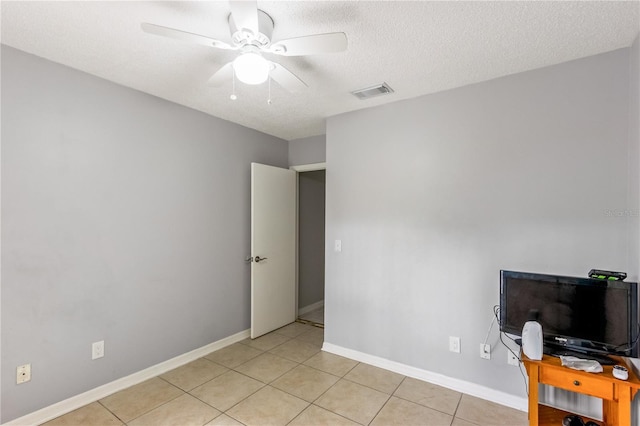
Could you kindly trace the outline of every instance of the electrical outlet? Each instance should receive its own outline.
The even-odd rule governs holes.
[[[24,364],[26,365],[18,366],[17,368],[16,384],[21,384],[27,382],[31,380],[31,365],[29,364]]]
[[[461,352],[460,342],[460,338],[458,337],[450,336],[449,339],[449,351],[457,353]]]
[[[509,365],[515,366],[519,366],[519,361],[518,357],[511,352],[512,351],[507,351],[507,361]]]
[[[480,357],[484,359],[490,359],[491,357],[491,349],[489,344],[480,344]]]
[[[92,345],[92,360],[93,360],[104,357],[104,341],[100,341],[98,342],[94,342]]]

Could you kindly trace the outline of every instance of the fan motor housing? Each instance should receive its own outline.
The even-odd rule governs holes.
[[[270,45],[274,26],[274,21],[268,14],[261,10],[258,10],[258,33],[254,34],[251,30],[245,29],[238,29],[231,13],[228,18],[232,41],[236,46],[241,47],[247,45],[253,45],[260,48],[267,47]]]

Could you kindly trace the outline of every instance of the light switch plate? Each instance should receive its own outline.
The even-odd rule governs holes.
[[[449,351],[456,353],[460,353],[461,352],[460,345],[460,338],[458,337],[450,336],[449,339]]]

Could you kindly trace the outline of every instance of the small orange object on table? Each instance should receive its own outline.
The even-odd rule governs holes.
[[[601,398],[603,402],[603,421],[590,420],[604,426],[629,426],[631,422],[631,404],[635,394],[640,388],[640,381],[633,371],[632,367],[626,358],[612,357],[618,365],[623,365],[628,369],[629,375],[628,380],[621,380],[614,377],[612,371],[614,366],[603,366],[604,371],[600,373],[590,373],[562,366],[560,358],[544,355],[542,360],[538,361],[531,360],[522,354],[522,360],[526,368],[529,379],[529,426],[556,425],[561,425],[564,417],[570,413],[543,405],[538,403],[538,384],[544,384],[583,394]]]

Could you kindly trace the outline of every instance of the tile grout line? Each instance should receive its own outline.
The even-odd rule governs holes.
[[[158,375],[153,377],[147,380],[151,380],[157,378],[161,380],[167,384],[177,389],[183,393],[170,399],[131,419],[128,422],[124,420],[113,411],[103,404],[102,400],[130,388],[131,388],[137,385],[131,386],[104,398],[99,399],[93,402],[97,403],[118,420],[123,424],[127,425],[131,422],[163,406],[188,393],[182,389],[176,386],[164,379]],[[83,408],[87,407],[93,403],[90,403],[70,412],[57,417],[46,422],[45,424],[57,419],[65,416]]]
[[[95,401],[99,404],[117,419],[124,425],[126,425],[126,423],[122,419],[109,409],[99,400]],[[61,415],[60,417],[62,417]]]
[[[462,400],[463,394],[461,394],[457,404],[456,405],[456,409],[454,411],[452,422],[456,419],[457,415],[457,412],[460,406]],[[462,420],[464,420],[463,418]]]
[[[383,394],[393,396],[393,393],[390,394],[388,393],[372,387],[368,385],[360,383],[346,377],[343,377],[341,378],[350,382],[367,388]]]
[[[131,419],[127,422],[122,422],[127,425],[137,419],[163,406],[164,406],[187,393],[187,392],[176,386],[159,376],[155,376],[154,378],[158,378],[167,384],[179,390],[179,391],[183,393],[179,395],[166,401],[139,415],[132,419]]]
[[[307,410],[312,406],[328,412],[335,415],[354,423],[358,424],[359,423],[351,419],[333,411],[332,411],[320,406],[313,403],[309,403],[309,405],[291,420],[287,425],[289,425],[304,412]]]
[[[457,407],[456,405],[456,409],[453,414],[443,411],[440,410],[436,408],[429,406],[423,404],[394,394],[391,395],[406,402],[407,402],[418,405],[421,407],[429,409],[452,417],[453,418],[455,418],[455,412],[457,411]],[[465,419],[460,419],[463,420]]]
[[[223,414],[225,414],[235,420],[240,421],[226,413],[230,410],[239,404],[243,402],[264,388],[269,385],[254,378],[244,375],[244,376],[259,382],[263,385],[262,386],[254,391],[231,406],[225,410],[224,411],[209,404],[204,401],[201,401],[219,411]],[[241,374],[243,373],[236,372],[236,373]],[[196,398],[200,400],[201,399],[194,396]]]
[[[398,390],[401,385],[407,378],[407,376],[403,376],[402,380],[399,383],[395,388],[391,394],[392,395],[394,395],[397,390]]]
[[[309,366],[303,363],[317,355],[317,353],[315,354],[306,360],[302,363],[299,363],[299,366],[302,365],[306,366],[315,370],[339,378],[336,382],[330,386],[323,392],[311,402],[309,404],[304,410],[299,413],[297,417],[312,405],[316,406],[329,412],[352,421],[352,420],[335,412],[315,404],[316,400],[317,401],[338,383],[344,378],[344,376],[340,377],[319,369]],[[290,393],[286,391],[282,390],[284,392],[288,394],[296,397],[302,399],[297,396]],[[354,365],[349,371],[345,373],[345,375],[355,367]],[[355,365],[361,364],[358,361]],[[291,420],[292,422],[295,418]],[[320,353],[323,351],[319,351],[321,352],[317,352]],[[298,367],[293,367],[296,368]]]
[[[201,402],[216,410],[220,411],[221,414],[225,414],[227,412],[222,410],[217,407],[215,407],[202,399],[191,393],[193,391],[231,372],[239,374],[254,380],[263,384],[265,384],[260,381],[234,370],[231,368],[224,366],[222,366],[228,369],[224,373],[220,374],[213,378],[201,384],[186,392],[188,394],[196,399]],[[257,392],[265,386],[262,386],[255,391]],[[235,404],[230,407],[227,410],[229,410],[237,404]],[[245,399],[252,395],[253,393],[245,398]],[[244,399],[240,400],[244,402]]]
[[[389,395],[387,399],[382,405],[368,424],[371,424],[376,418],[388,403],[390,401],[391,397],[393,397],[395,392],[404,381],[405,380],[407,376],[403,376],[402,380],[400,382]],[[359,385],[364,386],[382,393],[387,393],[385,392],[381,392],[380,390],[355,382],[352,383],[361,384]],[[345,379],[348,380],[350,379]]]
[[[400,385],[396,389],[392,395],[397,398],[420,406],[450,416],[452,416],[452,422],[455,418],[455,415],[459,406],[462,395],[462,393],[456,392],[460,394],[460,398],[456,404],[456,407],[453,414],[443,411],[442,411],[437,408],[420,403],[403,397],[396,394],[397,391],[407,378],[410,378],[406,375]]]
[[[215,409],[221,413],[220,415],[224,414],[232,418],[233,418],[233,417],[227,414],[227,412],[237,405],[249,398],[249,397],[253,395],[268,385],[263,384],[265,383],[259,382],[264,386],[262,386],[255,391],[245,397],[225,410],[222,410],[210,404],[198,397],[189,393],[189,395],[190,395],[195,398],[209,406]],[[216,418],[218,417],[220,416],[216,416]],[[242,373],[237,373],[240,374]],[[244,376],[247,377],[249,376]],[[234,418],[235,421],[236,419]]]
[[[331,389],[337,385],[337,383],[339,383],[342,378],[341,376],[334,384],[333,384],[323,392],[316,398],[311,402],[315,405],[315,403]],[[319,406],[320,407],[329,411],[331,411],[323,407]],[[333,376],[336,377],[338,376]]]
[[[378,411],[377,411],[371,420],[371,421],[368,422],[367,425],[370,425],[376,418],[388,403],[390,400],[392,396],[393,395],[389,395],[387,399],[382,405]]]
[[[342,377],[332,385],[318,396],[311,404],[316,406],[329,412],[335,414],[339,416],[347,419],[356,423],[359,423],[347,417],[319,405],[315,404],[322,397],[339,383],[344,377]]]

